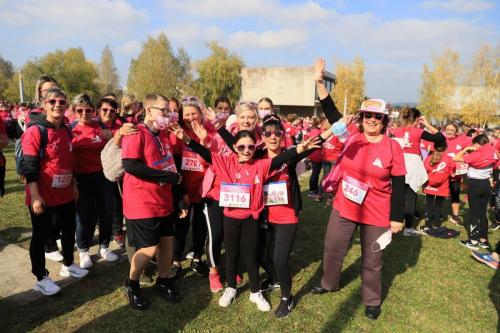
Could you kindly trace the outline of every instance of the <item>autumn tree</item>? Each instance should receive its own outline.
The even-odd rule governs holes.
[[[6,89],[8,88],[8,83],[12,78],[14,74],[14,68],[11,62],[7,60],[3,59],[0,55],[0,99],[5,98],[4,94]]]
[[[352,112],[358,109],[365,98],[365,81],[364,76],[365,68],[364,61],[358,57],[354,59],[353,63],[345,63],[337,62],[335,68],[336,82],[333,91],[333,98],[341,111],[346,107],[347,112]],[[347,99],[347,105],[344,104]]]
[[[208,105],[212,105],[217,97],[221,96],[225,96],[229,97],[231,101],[235,101],[239,100],[241,93],[241,70],[244,65],[243,60],[237,55],[232,53],[227,49],[219,45],[215,42],[211,42],[207,45],[211,53],[208,57],[197,62],[195,66],[198,76],[195,85],[198,96]]]
[[[127,92],[134,94],[141,99],[147,94],[153,92],[160,93],[166,96],[179,96],[185,93],[185,88],[191,81],[190,64],[190,60],[186,51],[181,49],[175,54],[166,35],[162,32],[157,38],[149,37],[142,47],[142,51],[136,59],[132,59],[128,75]]]
[[[99,86],[101,95],[112,92],[116,92],[118,88],[119,81],[117,71],[114,60],[111,50],[107,44],[102,53],[101,60],[98,66],[99,82]]]
[[[40,58],[36,58],[27,62],[21,69],[24,87],[23,91],[26,101],[34,101],[36,80],[42,75],[49,75],[53,77],[58,81],[60,88],[66,92],[69,98],[84,92],[90,95],[95,99],[99,97],[99,91],[96,82],[98,76],[96,66],[86,59],[84,52],[81,48],[71,48],[66,51],[60,50],[50,53]],[[12,101],[19,101],[19,74],[15,73],[11,80],[5,93],[7,98]]]

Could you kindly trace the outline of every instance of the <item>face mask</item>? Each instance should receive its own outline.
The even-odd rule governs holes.
[[[258,112],[260,118],[262,119],[266,116],[272,113],[271,112],[270,110],[263,110],[259,109]]]
[[[379,237],[372,245],[372,251],[375,252],[379,252],[386,248],[391,242],[392,238],[392,231],[389,229],[380,236]]]
[[[216,115],[216,119],[220,121],[225,120],[227,117],[228,119],[229,113],[223,112],[217,112]]]
[[[159,115],[153,123],[154,127],[159,130],[164,130],[170,123],[170,118],[164,117]]]

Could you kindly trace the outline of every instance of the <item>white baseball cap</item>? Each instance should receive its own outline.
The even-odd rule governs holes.
[[[386,115],[390,114],[386,108],[386,104],[384,100],[380,99],[366,99],[362,104],[359,110],[357,111],[362,112],[367,112],[380,113]]]

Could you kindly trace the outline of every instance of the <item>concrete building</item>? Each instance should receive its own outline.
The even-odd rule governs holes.
[[[249,101],[257,101],[263,97],[267,97],[272,100],[278,113],[284,115],[292,113],[296,113],[300,116],[311,116],[321,111],[315,85],[314,76],[314,69],[312,65],[307,67],[265,67],[243,68],[241,72],[242,84],[242,100]],[[324,77],[327,90],[332,91],[335,81],[335,75],[326,71]]]

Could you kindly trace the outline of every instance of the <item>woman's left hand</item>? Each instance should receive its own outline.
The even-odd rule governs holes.
[[[195,121],[191,121],[191,126],[193,130],[200,140],[200,141],[204,141],[207,137],[208,135],[208,133],[204,126]]]
[[[297,153],[301,153],[304,151],[315,148],[320,148],[320,141],[319,137],[312,137],[302,142],[301,144],[297,145]]]
[[[390,221],[390,224],[392,233],[397,233],[403,230],[404,224],[405,223],[394,221]]]

